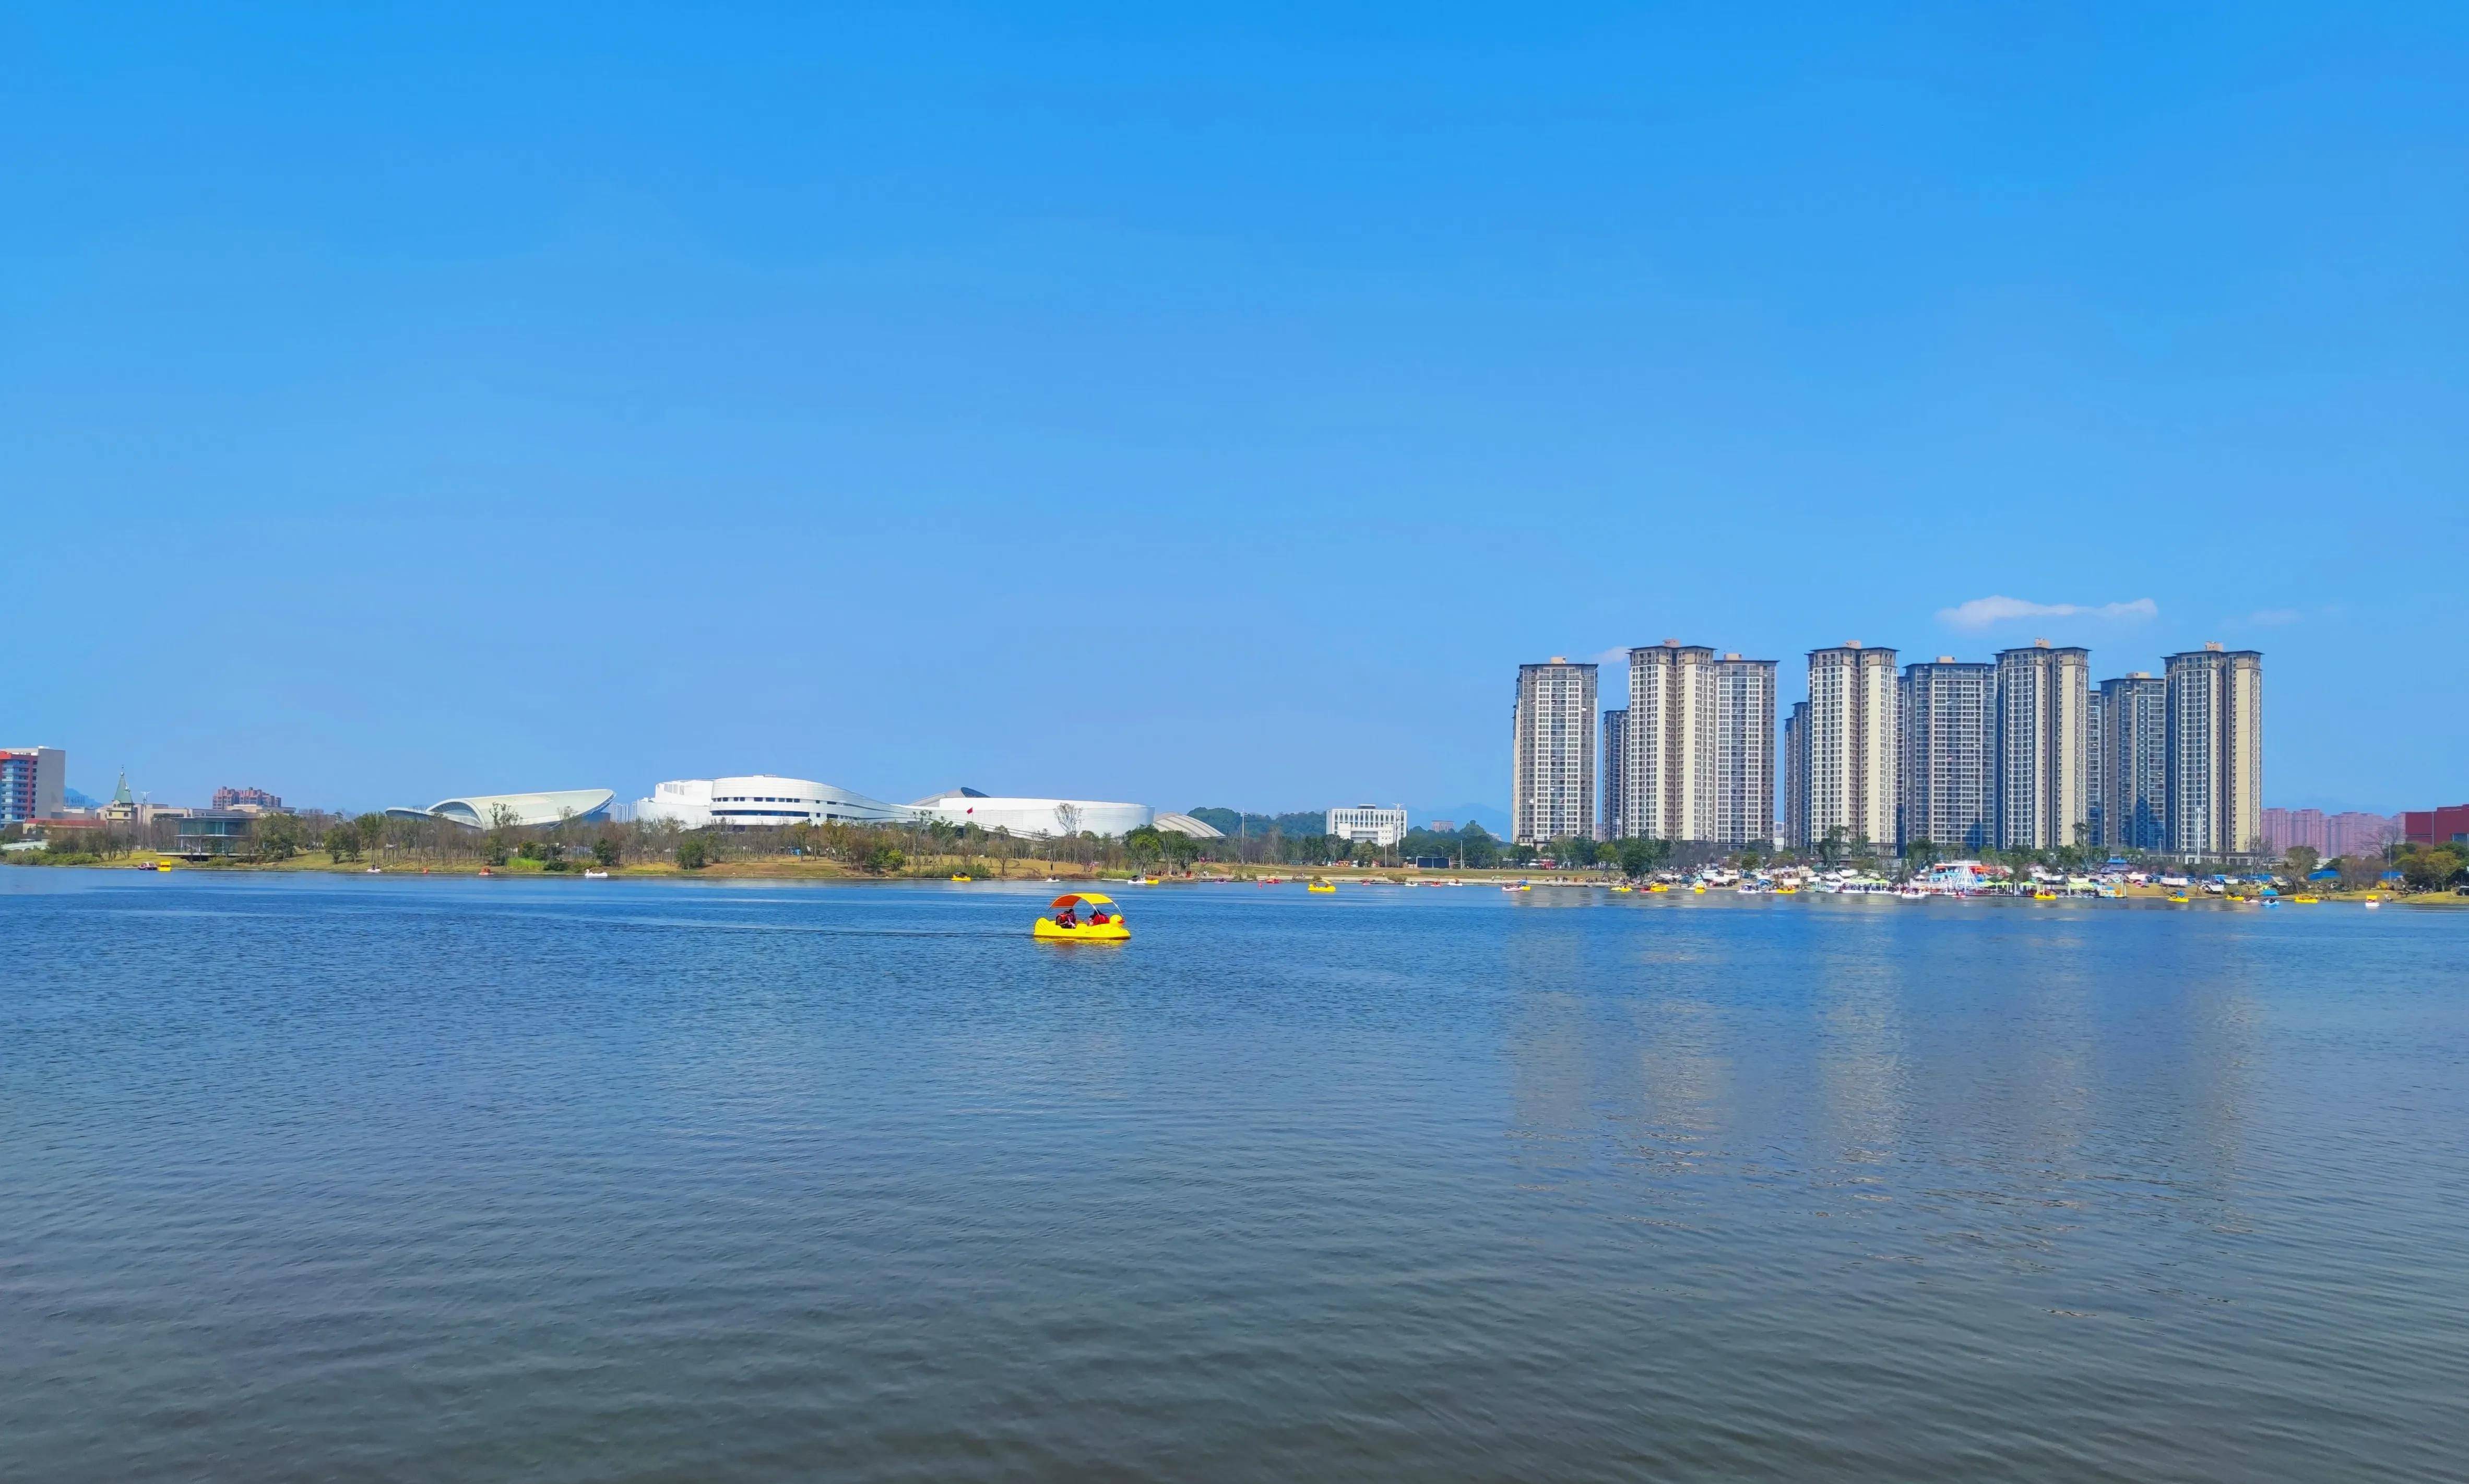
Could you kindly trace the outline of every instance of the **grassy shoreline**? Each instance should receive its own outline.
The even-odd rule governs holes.
[[[1013,860],[1007,872],[981,859],[948,858],[912,864],[900,872],[872,874],[818,857],[724,861],[690,870],[669,861],[622,864],[611,870],[611,879],[737,880],[833,883],[948,881],[963,873],[973,882],[1127,884],[1136,878],[1126,870],[1093,869],[1077,863]],[[1188,877],[1157,877],[1159,885],[1199,885],[1276,879],[1292,884],[1317,876],[1340,883],[1408,884],[1452,880],[1490,885],[1528,880],[1542,888],[1604,888],[1616,878],[1591,875],[1572,876],[1516,869],[1427,870],[1412,868],[1335,868],[1324,870],[1243,866]],[[307,855],[281,862],[242,861],[194,863],[178,857],[139,852],[121,860],[59,862],[18,860],[9,864],[102,870],[140,870],[158,861],[166,870],[205,874],[267,873],[354,875],[370,874],[369,861],[337,862]],[[568,870],[547,871],[541,863],[517,857],[503,866],[484,867],[480,862],[377,863],[378,873],[394,876],[477,877],[582,880],[588,863],[569,863]],[[2372,900],[2398,906],[2469,908],[2469,898],[2448,891],[2410,893],[2381,891],[2318,893],[2321,904],[2362,905]],[[2118,899],[2165,901],[2169,891],[2157,887],[2128,887]],[[2234,905],[2219,897],[2199,895],[2189,904]]]

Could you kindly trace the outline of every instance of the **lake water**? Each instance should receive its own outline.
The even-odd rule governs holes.
[[[2469,913],[1638,895],[1479,890],[1127,888],[1136,939],[1119,949],[1032,944],[1036,888],[149,876],[27,868],[0,870],[0,1472],[23,1480],[1460,1479],[2369,1479],[2462,1477],[2469,1430]]]

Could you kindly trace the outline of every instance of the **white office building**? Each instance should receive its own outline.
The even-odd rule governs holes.
[[[1561,837],[1592,838],[1595,830],[1597,665],[1555,657],[1546,662],[1519,666],[1512,714],[1512,844],[1541,845]]]
[[[1326,834],[1354,844],[1369,844],[1386,850],[1402,841],[1407,830],[1407,812],[1403,807],[1382,808],[1367,804],[1353,807],[1333,808],[1327,811]]]

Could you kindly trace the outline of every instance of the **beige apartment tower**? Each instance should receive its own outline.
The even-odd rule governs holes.
[[[2251,853],[2262,849],[2261,762],[2261,654],[2254,651],[2227,651],[2215,641],[2199,650],[2165,657],[2168,849],[2182,856],[2211,858]]]
[[[1562,837],[1595,838],[1596,788],[1597,666],[1555,657],[1549,662],[1519,666],[1513,710],[1512,844],[1538,845]]]
[[[1897,656],[1893,649],[1865,647],[1854,641],[1809,653],[1810,692],[1804,735],[1794,740],[1806,755],[1805,837],[1795,844],[1818,846],[1838,828],[1846,845],[1865,842],[1889,848],[1895,844],[1898,789]]]
[[[1772,839],[1775,797],[1775,661],[1750,660],[1669,640],[1628,651],[1629,699],[1621,756],[1607,767],[1617,772],[1619,834],[1660,840],[1731,845],[1766,844]]]
[[[1716,804],[1717,698],[1712,649],[1667,639],[1660,645],[1633,648],[1628,652],[1628,710],[1626,755],[1619,764],[1622,827],[1627,836],[1667,841],[1701,841],[1713,838]]]
[[[2040,638],[2033,646],[2001,651],[1996,658],[1996,845],[2001,848],[2051,848],[2089,844],[2088,651],[2079,647],[2053,646]]]

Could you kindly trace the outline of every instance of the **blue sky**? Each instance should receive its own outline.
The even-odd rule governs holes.
[[[951,785],[1282,809],[1353,800],[1506,802],[1509,697],[1517,662],[1676,638],[1786,661],[1844,638],[1970,658],[2038,636],[2091,645],[2102,677],[2214,638],[2267,653],[2267,801],[2390,809],[2469,798],[2462,633],[2469,414],[2469,14],[2457,7],[1928,8],[962,7],[645,9],[14,10],[0,24],[0,491],[11,518],[0,568],[15,614],[0,740],[67,746],[74,784],[193,801],[224,781],[355,809],[469,792],[779,770],[904,799]],[[1957,621],[1989,597],[2082,612]]]

